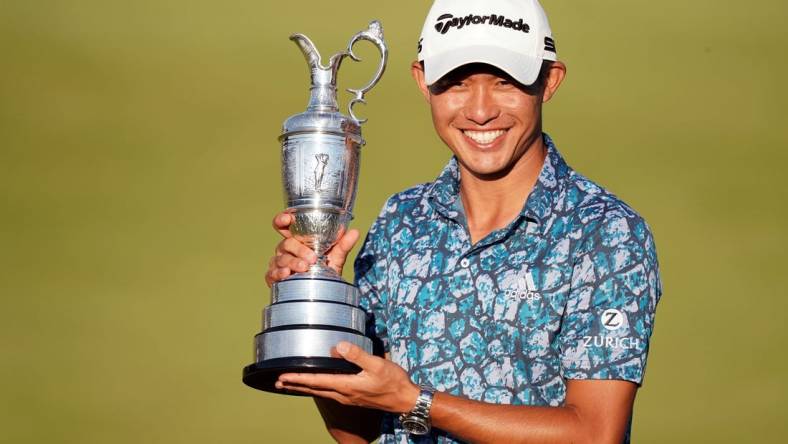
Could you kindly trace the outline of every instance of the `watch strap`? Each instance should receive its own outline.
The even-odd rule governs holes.
[[[425,434],[429,432],[431,422],[429,417],[435,390],[431,387],[427,385],[420,385],[421,390],[414,407],[410,412],[400,415],[400,421],[404,423],[408,422],[409,423],[415,422],[422,426],[423,433],[420,433],[413,430],[408,430],[409,433],[414,434]]]

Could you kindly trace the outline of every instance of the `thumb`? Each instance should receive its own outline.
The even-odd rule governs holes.
[[[294,222],[292,215],[286,211],[277,214],[272,221],[272,225],[275,230],[281,235],[285,238],[293,237],[288,227]]]
[[[337,242],[333,247],[332,252],[336,251],[346,257],[348,253],[352,250],[361,235],[357,229],[349,229]]]
[[[338,355],[342,358],[361,367],[364,370],[369,369],[374,363],[376,359],[381,359],[367,353],[361,348],[355,345],[345,341],[342,341],[337,344],[335,348]]]
[[[329,264],[339,272],[341,272],[349,253],[358,241],[360,234],[357,229],[350,229],[341,237],[328,253]]]

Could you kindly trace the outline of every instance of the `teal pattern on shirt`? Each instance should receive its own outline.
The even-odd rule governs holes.
[[[362,292],[362,306],[368,313],[368,334],[375,339],[379,351],[385,351],[419,383],[425,383],[447,393],[492,403],[545,406],[561,406],[566,394],[565,379],[620,379],[642,384],[656,307],[662,291],[653,236],[644,220],[621,200],[568,167],[548,135],[544,135],[547,154],[541,173],[518,218],[472,245],[459,195],[459,168],[454,157],[434,182],[419,185],[390,197],[370,230],[355,263],[356,283]],[[385,415],[380,443],[460,442],[438,429],[423,438],[407,436],[394,415]]]

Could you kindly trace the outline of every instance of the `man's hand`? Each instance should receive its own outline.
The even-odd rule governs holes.
[[[273,220],[273,227],[284,239],[276,245],[275,255],[271,258],[266,276],[266,282],[269,287],[276,282],[282,280],[295,273],[306,272],[312,264],[317,263],[317,255],[313,250],[294,238],[289,229],[294,217],[289,212],[283,212],[276,215]],[[327,252],[327,265],[341,275],[348,254],[358,240],[359,232],[355,229],[351,229],[341,235],[334,246]]]
[[[363,371],[354,375],[347,375],[296,373],[282,374],[276,384],[277,388],[300,392],[306,394],[331,399],[345,405],[357,406],[397,413],[409,412],[415,406],[420,388],[411,381],[405,370],[391,361],[364,352],[361,348],[346,342],[340,342],[334,349],[335,355],[359,366]]]

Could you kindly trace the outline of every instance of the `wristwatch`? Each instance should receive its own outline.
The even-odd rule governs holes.
[[[429,416],[435,390],[431,387],[427,385],[420,385],[421,390],[416,402],[415,406],[410,412],[401,414],[399,419],[403,427],[407,433],[415,435],[426,435],[431,430],[431,422]]]

